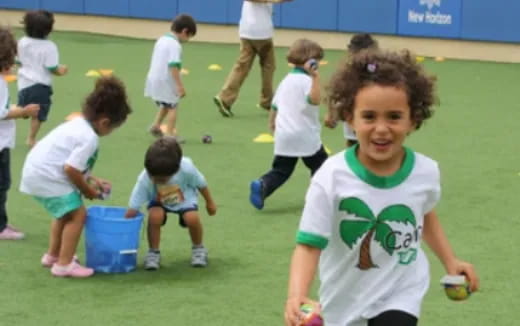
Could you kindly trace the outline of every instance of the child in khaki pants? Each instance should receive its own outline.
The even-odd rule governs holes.
[[[240,45],[240,54],[221,91],[214,97],[214,101],[220,113],[225,117],[229,117],[233,116],[231,108],[238,96],[240,89],[252,66],[254,59],[258,55],[260,59],[262,86],[259,107],[269,110],[273,96],[273,76],[275,69],[274,47],[272,39],[274,31],[272,18],[273,10],[272,3],[268,2],[279,3],[293,0],[275,0],[271,1],[249,0],[243,2],[241,17],[239,25]]]

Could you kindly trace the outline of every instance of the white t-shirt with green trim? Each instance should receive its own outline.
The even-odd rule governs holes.
[[[32,195],[42,197],[57,197],[69,194],[77,189],[71,182],[64,171],[64,166],[68,165],[82,172],[86,175],[91,171],[97,159],[99,138],[90,124],[84,118],[80,117],[64,123],[55,128],[35,145],[28,154],[23,167],[21,180],[20,191]]]
[[[274,143],[274,155],[293,157],[306,157],[315,154],[320,148],[322,144],[320,136],[321,131],[321,127],[319,119],[319,106],[309,103],[309,96],[312,85],[312,79],[302,68],[294,68],[282,81],[278,87],[272,102],[272,108],[277,111],[275,122]]]
[[[181,55],[182,57],[182,47],[175,35],[169,33],[160,37],[155,44],[147,77],[145,87],[145,96],[151,98],[155,101],[163,102],[172,104],[176,104],[179,100],[178,89],[175,81],[173,78],[171,68],[176,67],[180,70],[182,67]]]
[[[59,64],[59,54],[57,46],[53,41],[46,39],[37,39],[25,36],[18,41],[17,50],[18,48],[18,60],[20,64],[18,71],[18,91],[36,84],[52,85],[52,71],[58,68]]]
[[[306,196],[306,201],[297,236],[297,242],[322,249],[319,265],[320,282],[320,299],[326,326],[366,326],[368,320],[387,310],[401,310],[419,317],[421,303],[429,285],[429,268],[427,260],[420,246],[425,214],[433,210],[440,197],[440,175],[437,163],[425,156],[407,149],[402,168],[392,176],[386,177],[376,176],[362,166],[356,156],[357,145],[330,157],[314,175]]]
[[[243,1],[241,16],[239,24],[239,34],[240,38],[254,40],[264,40],[271,39],[274,33],[273,20],[272,22],[273,8],[271,3],[257,3],[245,0],[247,1]]]
[[[10,109],[9,92],[7,83],[0,74],[0,151],[6,148],[14,148],[15,144],[15,140],[16,126],[14,119],[6,119]]]

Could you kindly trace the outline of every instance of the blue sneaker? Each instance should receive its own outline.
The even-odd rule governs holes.
[[[255,180],[251,182],[250,187],[250,198],[249,198],[252,205],[259,210],[263,209],[264,205],[263,190],[263,185],[261,180]]]

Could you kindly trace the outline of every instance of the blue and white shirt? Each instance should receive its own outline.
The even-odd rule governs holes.
[[[176,211],[192,207],[198,203],[198,190],[207,187],[206,181],[203,175],[195,166],[190,158],[182,157],[179,171],[171,177],[167,183],[158,185],[153,183],[146,170],[142,171],[139,176],[132,192],[129,202],[129,208],[139,210],[142,205],[151,201],[155,201],[160,203],[169,210]]]

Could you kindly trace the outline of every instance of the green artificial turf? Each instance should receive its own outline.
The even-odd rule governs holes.
[[[138,270],[130,274],[98,275],[86,280],[56,279],[38,263],[47,246],[48,232],[51,219],[35,201],[18,191],[20,172],[27,149],[24,143],[29,121],[18,120],[17,147],[12,153],[13,185],[9,195],[10,222],[27,233],[26,241],[0,243],[0,325],[275,325],[282,325],[289,262],[308,180],[308,172],[300,162],[292,178],[268,200],[264,211],[257,211],[248,202],[249,182],[269,170],[272,158],[272,145],[252,143],[252,139],[267,130],[267,113],[255,107],[259,97],[260,83],[257,63],[244,84],[239,99],[233,107],[234,119],[222,119],[212,102],[212,97],[218,92],[238,54],[238,45],[189,43],[184,46],[183,66],[191,72],[184,78],[187,96],[180,104],[178,130],[188,140],[183,149],[205,175],[218,207],[217,216],[207,217],[202,199],[200,203],[205,234],[204,243],[209,248],[210,266],[203,270],[189,267],[191,248],[187,232],[177,226],[174,215],[163,229],[161,246],[163,267],[157,273],[142,270],[142,259],[147,248],[146,239],[142,237]],[[439,262],[429,251],[432,275],[431,287],[425,299],[420,324],[428,326],[447,325],[515,325],[520,315],[514,307],[519,287],[519,271],[517,226],[520,186],[518,146],[520,113],[516,94],[520,79],[520,65],[448,60],[440,63],[427,59],[423,65],[439,78],[440,105],[431,121],[409,139],[408,146],[437,160],[441,166],[443,195],[437,211],[457,255],[475,264],[481,278],[482,291],[463,303],[453,303],[446,298],[438,282],[444,272]],[[73,33],[54,32],[51,37],[59,45],[61,61],[69,65],[68,76],[55,78],[53,104],[49,120],[42,128],[40,137],[61,122],[68,113],[79,110],[81,101],[92,89],[95,80],[84,75],[90,69],[111,69],[125,82],[134,112],[120,129],[101,141],[100,155],[94,173],[113,181],[113,194],[109,201],[87,203],[125,206],[134,183],[143,166],[144,151],[154,139],[146,132],[156,112],[154,104],[143,96],[144,82],[153,46],[152,41]],[[334,152],[342,150],[344,143],[341,128],[323,130],[323,142]],[[338,51],[326,51],[327,65],[321,68],[323,82],[327,81],[343,54]],[[276,84],[289,69],[285,60],[286,48],[276,50],[277,59]],[[209,133],[213,138],[213,144],[203,144],[200,137]],[[223,71],[209,71],[208,66],[215,63],[223,66]],[[84,261],[83,238],[77,252]],[[16,85],[10,84],[12,99],[16,99]],[[315,286],[312,296],[317,297]]]

